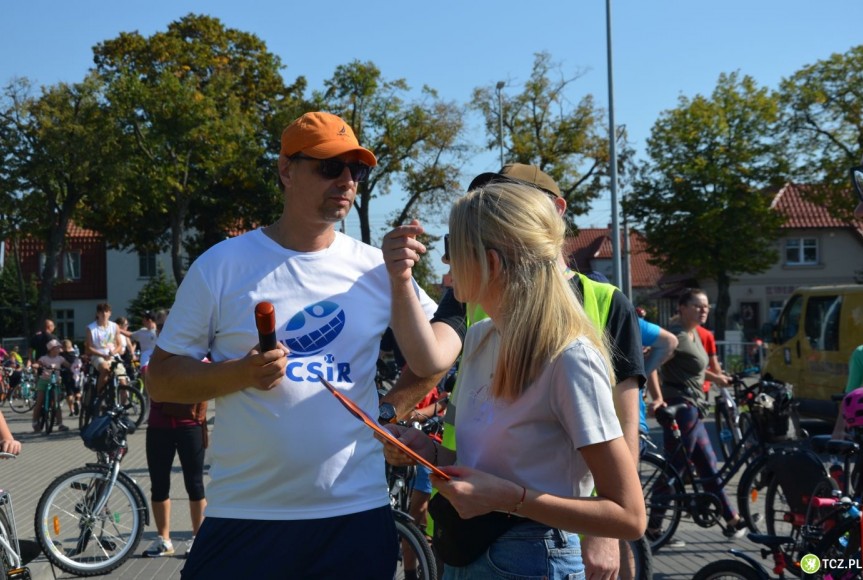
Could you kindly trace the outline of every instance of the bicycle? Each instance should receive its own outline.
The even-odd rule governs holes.
[[[11,391],[9,397],[9,405],[14,412],[21,414],[31,412],[36,402],[36,375],[32,368],[28,368],[21,369],[21,381]]]
[[[708,528],[720,523],[722,508],[718,495],[704,490],[704,485],[712,482],[721,488],[725,487],[745,464],[738,488],[737,501],[740,515],[751,529],[756,528],[759,517],[757,496],[749,493],[751,489],[762,489],[770,479],[767,463],[770,450],[757,434],[751,445],[742,442],[734,448],[730,459],[726,461],[714,477],[698,478],[691,458],[682,440],[675,416],[678,406],[659,408],[655,414],[660,423],[669,427],[677,443],[667,460],[649,438],[642,436],[643,445],[639,460],[639,474],[645,498],[649,523],[647,535],[653,554],[673,538],[684,512],[688,513],[698,526]],[[679,471],[670,461],[678,457],[682,458],[683,472]],[[687,482],[692,487],[692,491],[686,491]]]
[[[119,468],[128,450],[126,435],[134,430],[135,426],[125,415],[125,408],[119,404],[94,421],[82,433],[86,445],[97,452],[97,461],[64,473],[50,483],[40,498],[36,509],[34,525],[37,538],[47,558],[64,571],[81,576],[90,576],[104,574],[119,567],[135,552],[145,528],[149,523],[149,508],[143,492],[136,482]]]
[[[6,490],[0,490],[0,577],[9,579],[24,580],[31,580],[30,572],[26,565],[38,556],[41,551],[34,542],[19,539],[15,522],[11,495]],[[13,459],[18,457],[13,453],[0,452],[0,459]]]
[[[755,391],[761,388],[760,382],[748,387],[743,379],[753,376],[758,371],[754,369],[745,369],[744,371],[731,375],[731,384],[727,387],[721,387],[715,400],[714,421],[721,459],[726,462],[731,456],[733,448],[746,440],[748,436],[754,429],[749,411],[749,405],[754,397]]]
[[[140,426],[148,415],[149,407],[142,392],[138,388],[126,383],[127,376],[123,370],[122,361],[119,357],[115,356],[110,363],[110,378],[100,392],[97,388],[98,371],[91,366],[87,374],[82,391],[81,409],[79,416],[79,428],[83,430],[92,420],[119,404],[124,408],[124,413],[132,418],[136,427]]]
[[[58,369],[52,368],[50,378],[44,395],[41,412],[38,419],[38,432],[44,428],[46,435],[50,435],[54,428],[55,424],[60,424],[61,404],[63,397],[63,392],[59,382],[59,373]]]

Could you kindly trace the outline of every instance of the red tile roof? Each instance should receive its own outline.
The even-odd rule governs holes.
[[[611,260],[612,254],[611,233],[610,228],[580,228],[577,237],[567,239],[564,246],[564,255],[568,257],[569,264],[582,272],[591,271],[591,260]],[[629,233],[630,243],[630,269],[632,277],[632,286],[636,288],[654,288],[662,274],[659,268],[648,263],[649,256],[644,238],[640,233],[631,229]]]
[[[788,183],[780,189],[771,202],[771,207],[787,216],[787,220],[783,226],[784,229],[811,229],[830,228],[851,229],[856,231],[863,238],[863,221],[853,219],[849,222],[833,217],[826,208],[805,199],[805,194],[813,186]]]

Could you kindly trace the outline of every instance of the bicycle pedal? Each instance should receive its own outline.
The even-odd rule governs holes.
[[[8,570],[6,574],[7,580],[31,580],[31,575],[28,567],[21,567]]]

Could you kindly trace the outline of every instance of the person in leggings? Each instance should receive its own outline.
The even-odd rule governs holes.
[[[666,361],[661,368],[661,396],[654,398],[649,409],[654,412],[661,406],[677,406],[675,418],[680,428],[682,439],[687,448],[699,477],[709,480],[703,485],[706,491],[714,494],[719,498],[726,523],[724,533],[726,537],[741,538],[746,532],[745,523],[733,508],[724,489],[713,479],[718,472],[716,456],[701,418],[701,404],[706,400],[702,387],[709,358],[696,330],[697,325],[705,323],[710,307],[705,291],[698,289],[686,289],[678,300],[679,324],[669,330],[677,336],[678,344],[673,357]],[[679,470],[684,457],[680,453],[674,454],[676,443],[668,426],[663,423],[664,446],[666,455]],[[646,535],[650,538],[659,533],[660,520],[663,514],[653,509],[649,515]],[[722,374],[715,379],[723,386],[727,386],[727,380]]]
[[[207,444],[206,403],[192,404],[160,403],[151,400],[146,440],[146,455],[151,484],[151,504],[158,535],[143,553],[144,558],[174,555],[174,547],[170,537],[170,478],[175,455],[179,455],[185,486],[189,499],[192,530],[192,537],[187,546],[187,557],[191,550],[193,541],[203,521],[206,504],[203,476],[204,455]]]

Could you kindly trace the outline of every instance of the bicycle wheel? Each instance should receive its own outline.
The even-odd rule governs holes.
[[[739,514],[746,522],[749,529],[754,533],[765,533],[766,504],[765,503],[766,491],[773,477],[773,473],[768,466],[768,459],[766,455],[761,455],[752,460],[741,476],[737,488],[737,501]]]
[[[147,507],[141,491],[129,477],[121,472],[103,508],[97,513],[92,512],[110,484],[108,466],[89,466],[70,471],[60,476],[51,483],[42,495],[37,506],[34,525],[37,537],[47,558],[64,571],[80,576],[90,576],[104,574],[118,567],[133,554],[140,540],[147,517]]]
[[[720,454],[722,461],[727,461],[732,456],[740,438],[733,421],[733,412],[724,404],[717,400],[714,416],[714,421]]]
[[[122,385],[118,387],[119,403],[123,404],[127,416],[134,421],[136,427],[139,427],[144,421],[148,414],[148,406],[145,402],[144,396],[138,388],[130,385]]]
[[[91,383],[86,383],[83,390],[80,406],[79,417],[79,429],[82,430],[91,422],[95,415],[95,409],[101,404],[95,392],[95,385]]]
[[[17,543],[16,530],[13,523],[9,521],[5,511],[0,511],[0,533],[9,546],[15,548]],[[10,556],[5,549],[0,548],[0,578],[6,578],[9,570],[15,568],[15,562]],[[8,498],[8,494],[3,496]]]
[[[746,563],[739,560],[733,560],[727,559],[710,563],[701,569],[693,576],[693,580],[721,580],[726,579],[761,580],[763,575]]]
[[[652,580],[652,555],[650,543],[646,536],[642,536],[640,539],[633,541],[620,541],[620,557],[621,559],[619,577],[620,580]]]
[[[30,384],[19,384],[10,392],[9,399],[10,406],[15,413],[26,413],[32,410],[35,405],[35,390]]]
[[[639,459],[638,471],[645,499],[648,522],[646,535],[650,544],[651,549],[654,554],[671,539],[679,524],[682,516],[686,491],[677,471],[662,457],[651,453],[642,453]]]
[[[58,421],[58,413],[60,413],[60,403],[57,397],[58,389],[52,385],[46,393],[46,401],[48,401],[48,407],[43,414],[45,415],[45,432],[47,436],[52,432],[55,425]]]
[[[796,514],[792,508],[777,478],[773,478],[767,488],[765,495],[765,527],[767,534],[781,536],[791,536],[796,538],[799,533],[805,514]]]
[[[397,570],[395,578],[401,580],[405,579],[405,566],[406,560],[413,560],[416,564],[416,578],[423,580],[437,580],[438,574],[434,555],[425,536],[407,514],[394,510],[393,515],[400,546]]]
[[[821,539],[812,553],[820,558],[821,564],[825,566],[825,560],[829,560],[831,569],[822,568],[818,570],[808,571],[801,565],[802,578],[806,579],[823,578],[830,578],[834,580],[846,580],[859,579],[861,575],[859,566],[861,561],[861,525],[859,516],[845,518]]]
[[[811,495],[804,522],[801,529],[805,541],[811,545],[817,544],[829,529],[833,527],[844,513],[842,506],[838,504],[838,497],[833,493],[838,490],[838,485],[832,477],[825,476],[815,487]],[[817,500],[829,500],[824,503]]]

